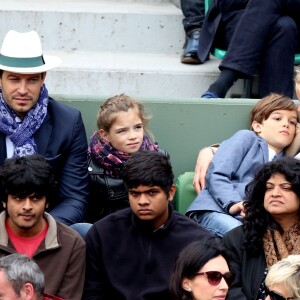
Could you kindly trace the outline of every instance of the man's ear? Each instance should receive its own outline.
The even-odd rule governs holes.
[[[20,292],[21,299],[27,300],[31,300],[35,298],[32,297],[34,297],[35,293],[33,286],[31,283],[25,283],[21,289]]]
[[[170,189],[169,192],[169,196],[168,200],[171,201],[172,201],[175,195],[176,191],[176,186],[177,185],[173,184]]]
[[[262,124],[256,121],[253,121],[251,125],[254,132],[259,133],[261,133],[262,125]]]
[[[6,202],[2,201],[3,208],[6,208]]]

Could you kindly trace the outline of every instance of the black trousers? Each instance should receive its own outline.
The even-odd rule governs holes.
[[[181,8],[184,16],[183,23],[184,29],[186,33],[188,33],[196,29],[201,29],[204,19],[205,15],[204,0],[181,0]]]
[[[293,97],[293,83],[294,57],[299,39],[300,17],[300,0],[249,0],[248,4],[235,22],[235,29],[228,45],[227,54],[220,65],[220,69],[225,68],[233,69],[247,76],[252,76],[258,71],[261,77],[260,95],[262,97],[272,92],[281,93],[290,97]],[[220,0],[220,5],[226,6],[226,0]],[[227,30],[225,26],[222,30]]]

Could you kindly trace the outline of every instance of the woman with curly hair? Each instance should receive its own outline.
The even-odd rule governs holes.
[[[236,228],[226,234],[223,239],[223,244],[225,248],[230,254],[230,266],[236,277],[232,287],[229,292],[228,299],[235,299],[239,300],[246,299],[265,299],[266,295],[265,278],[269,268],[277,262],[291,254],[300,254],[300,225],[299,221],[300,207],[300,163],[297,159],[285,157],[278,160],[270,162],[262,166],[260,170],[255,177],[246,188],[245,215],[243,225]]]

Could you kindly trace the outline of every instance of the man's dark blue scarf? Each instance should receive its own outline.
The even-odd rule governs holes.
[[[26,115],[22,121],[8,105],[3,98],[2,92],[0,89],[0,131],[7,135],[14,145],[15,149],[14,151],[14,155],[19,157],[28,155],[32,155],[37,153],[37,148],[33,136],[35,132],[39,129],[45,118],[47,114],[47,108],[49,100],[48,91],[43,83],[40,93],[38,101],[31,109]]]

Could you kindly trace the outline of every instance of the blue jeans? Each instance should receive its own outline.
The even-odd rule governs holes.
[[[232,229],[242,224],[240,220],[243,218],[239,217],[236,218],[227,214],[216,212],[204,212],[196,215],[195,218],[197,222],[209,231],[215,235],[222,238],[224,234],[231,230]]]
[[[72,225],[69,226],[76,231],[77,231],[84,239],[86,234],[92,226],[92,224],[90,223],[76,223]]]

